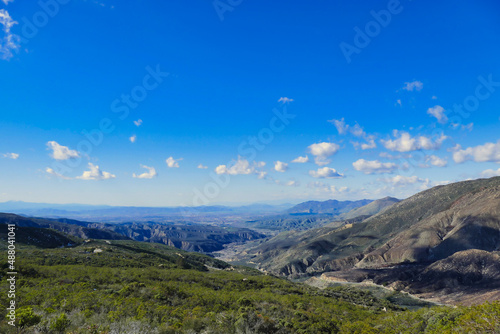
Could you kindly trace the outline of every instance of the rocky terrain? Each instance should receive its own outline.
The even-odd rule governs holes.
[[[479,300],[499,298],[491,289],[498,289],[500,268],[495,264],[500,248],[500,176],[440,186],[419,193],[405,200],[398,202],[370,217],[362,216],[350,221],[339,222],[306,231],[282,233],[245,253],[247,260],[258,264],[260,269],[284,276],[300,277],[332,272],[331,276],[352,281],[371,279],[381,284],[392,284],[395,288],[404,289],[433,298],[457,300],[469,302],[475,298]]]
[[[223,249],[223,245],[236,242],[241,242],[263,238],[265,235],[249,229],[228,227],[220,227],[207,225],[187,224],[129,223],[116,224],[87,222],[68,219],[48,219],[25,217],[12,214],[0,213],[0,224],[14,223],[21,228],[43,229],[43,233],[63,232],[68,235],[84,239],[131,240],[159,243],[171,246],[188,251],[194,251],[208,253]]]

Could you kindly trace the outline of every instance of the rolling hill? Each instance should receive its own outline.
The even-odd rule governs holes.
[[[16,327],[9,325],[6,308],[0,309],[0,333],[18,333],[118,333],[129,334],[177,333],[181,334],[198,333],[274,333],[278,334],[297,333],[311,334],[330,333],[441,333],[445,330],[464,330],[468,332],[493,332],[500,320],[500,304],[486,304],[472,308],[430,307],[428,303],[420,303],[417,310],[407,311],[398,304],[398,300],[408,298],[396,292],[380,297],[368,290],[346,287],[318,289],[261,273],[254,269],[233,266],[205,255],[187,252],[165,245],[127,240],[83,240],[52,229],[33,227],[17,227],[16,234],[20,237],[16,243],[16,269],[18,273],[16,291]],[[8,293],[9,283],[1,273],[0,294],[0,305],[9,305]],[[0,250],[7,251],[7,244],[4,232],[0,237]],[[0,262],[2,269],[9,265],[5,257]],[[64,239],[53,240],[54,233]],[[69,247],[65,242],[69,240],[73,243]],[[41,242],[34,245],[33,238]],[[61,246],[53,248],[58,241]]]
[[[247,260],[256,263],[264,270],[280,275],[291,276],[311,275],[334,271],[341,271],[355,269],[377,269],[404,264],[414,264],[424,271],[428,265],[447,258],[459,252],[475,249],[492,252],[500,250],[500,176],[495,178],[466,181],[432,188],[392,205],[379,213],[358,222],[346,223],[341,226],[328,226],[297,233],[290,232],[281,234],[247,252]],[[401,281],[410,281],[421,274],[416,272]],[[412,288],[407,284],[403,282],[404,287]]]

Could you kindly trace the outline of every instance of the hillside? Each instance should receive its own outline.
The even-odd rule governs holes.
[[[298,233],[283,233],[247,252],[245,256],[248,262],[257,263],[260,268],[279,275],[294,276],[317,274],[332,271],[342,271],[354,268],[365,269],[375,269],[386,266],[394,266],[404,263],[422,264],[423,268],[430,263],[444,259],[460,251],[475,249],[491,252],[499,250],[500,244],[500,177],[460,182],[427,190],[394,204],[385,210],[360,222],[347,223],[342,226],[326,226]]]
[[[365,219],[370,216],[374,215],[386,209],[399,201],[398,199],[387,197],[382,199],[376,200],[362,206],[354,208],[346,212],[334,214],[326,213],[312,213],[312,208],[310,213],[291,213],[274,216],[266,217],[256,220],[250,220],[245,222],[245,226],[250,228],[280,231],[286,231],[293,230],[298,231],[325,226],[329,226],[338,227],[344,225],[346,220],[356,219],[357,221],[361,218]],[[352,206],[352,202],[336,202],[346,206],[341,209],[341,211],[349,210]],[[307,207],[308,203],[322,203],[320,202],[304,202],[297,210]]]
[[[19,227],[25,227],[38,228],[51,229],[66,233],[68,235],[84,239],[94,238],[95,239],[123,240],[128,239],[128,237],[110,230],[92,228],[88,227],[89,223],[72,220],[62,220],[62,221],[39,218],[25,217],[13,214],[5,213],[0,213],[0,224],[5,224],[12,223]]]
[[[350,211],[340,216],[343,219],[350,219],[361,216],[371,216],[379,213],[385,210],[394,204],[399,202],[399,199],[391,197],[387,197],[380,199],[376,200],[358,208],[353,209]]]
[[[425,333],[441,333],[445,328],[482,332],[494,330],[499,322],[500,304],[487,304],[472,308],[424,307],[417,311],[405,311],[393,301],[399,298],[394,294],[382,299],[367,291],[341,287],[317,289],[278,278],[244,267],[235,267],[201,254],[187,252],[159,244],[122,240],[75,240],[78,245],[64,248],[45,248],[18,242],[16,266],[18,271],[16,324],[22,333],[99,333],[145,334],[162,333],[277,333],[281,334],[292,333],[314,334],[325,333]],[[3,307],[0,313],[0,332],[8,334],[19,331],[7,324],[6,311]],[[0,304],[7,305],[7,282],[3,276],[0,285]],[[0,250],[6,251],[7,245],[3,235],[0,241]],[[34,237],[38,228],[26,227],[27,233]],[[0,265],[6,269],[7,262],[1,260]],[[436,316],[442,321],[432,321]]]
[[[176,224],[141,223],[126,223],[116,224],[87,222],[69,219],[49,219],[25,217],[12,214],[0,213],[0,224],[14,223],[20,227],[32,227],[56,230],[78,238],[86,239],[131,240],[161,243],[189,251],[195,251],[208,253],[220,250],[225,244],[265,238],[265,235],[248,229],[191,224],[180,225]]]

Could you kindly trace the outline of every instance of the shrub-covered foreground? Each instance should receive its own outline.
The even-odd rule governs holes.
[[[71,248],[45,249],[22,246],[17,255],[18,278],[17,285],[17,329],[9,326],[5,317],[8,302],[6,279],[2,277],[0,292],[1,315],[0,333],[83,333],[312,333],[500,333],[500,302],[480,306],[455,308],[447,307],[423,308],[417,311],[406,311],[384,299],[378,299],[369,293],[340,288],[320,290],[267,275],[245,268],[233,268],[224,263],[202,255],[184,252],[166,246],[126,241],[100,242],[94,241]],[[3,262],[3,273],[8,263]]]

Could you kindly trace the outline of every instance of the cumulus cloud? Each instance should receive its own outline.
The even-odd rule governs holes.
[[[337,188],[336,186],[327,184],[323,182],[316,181],[314,182],[310,182],[308,185],[309,188],[314,188],[322,191],[327,193],[336,194],[341,194],[350,192],[349,188],[344,186],[345,187],[341,187]]]
[[[286,97],[280,97],[281,98],[277,101],[279,102],[283,102],[281,103],[286,104],[294,101],[293,99]]]
[[[309,171],[309,175],[316,178],[343,178],[344,176],[336,171],[335,169],[327,167],[322,167],[324,168],[318,168],[316,171],[314,170]]]
[[[471,123],[463,125],[464,124],[456,123],[452,123],[450,124],[452,129],[457,130],[455,129],[459,129],[463,131],[465,130],[472,131],[474,126],[474,123],[471,122]]]
[[[200,164],[196,167],[199,169],[207,169],[208,167],[202,164]]]
[[[300,186],[300,182],[295,180],[283,181],[278,180],[274,180],[274,183],[281,186],[297,187]],[[270,179],[272,179],[271,177]]]
[[[447,160],[445,159],[443,159],[435,155],[429,155],[431,156],[426,156],[426,162],[428,162],[432,165],[438,167],[445,167],[447,164]]]
[[[291,186],[295,187],[300,186],[300,182],[298,181],[292,180],[288,180],[290,181],[286,182],[286,186]]]
[[[172,156],[166,159],[166,163],[169,168],[179,168],[179,164],[178,162],[183,160],[183,158],[175,159]]]
[[[133,176],[134,178],[147,179],[151,179],[157,176],[158,175],[155,169],[156,168],[145,166],[147,165],[140,165],[140,167],[145,169],[148,171],[138,175],[134,173]]]
[[[137,121],[133,121],[134,124],[138,127],[143,123],[142,119],[138,119]]]
[[[2,0],[5,5],[8,5],[9,2],[13,2],[15,0]]]
[[[361,145],[362,150],[372,149],[377,147],[376,143],[375,142],[375,138],[373,136],[369,136],[366,138],[367,142],[362,144]]]
[[[276,161],[275,164],[274,169],[278,172],[285,172],[288,168],[288,164],[280,161]]]
[[[331,162],[328,158],[336,153],[340,148],[340,146],[334,143],[326,142],[322,142],[313,144],[308,147],[309,151],[315,158],[315,163],[320,166],[326,165]]]
[[[303,157],[301,156],[300,156],[290,162],[295,163],[305,163],[309,162],[309,158],[307,155]]]
[[[405,82],[405,83],[402,89],[404,90],[411,91],[415,91],[413,90],[419,91],[423,89],[423,83],[420,81],[414,81],[410,82]]]
[[[247,160],[239,156],[237,161],[233,161],[230,165],[220,165],[215,168],[216,174],[241,175],[257,174],[261,178],[265,178],[267,173],[263,172],[261,169],[265,166],[265,162],[253,162],[252,164]]]
[[[13,57],[13,51],[20,49],[20,37],[10,32],[12,27],[12,26],[18,23],[12,19],[9,13],[4,9],[0,9],[0,21],[1,29],[3,32],[3,37],[0,38],[0,58],[6,60],[7,60]],[[10,1],[6,0],[1,0],[6,4]]]
[[[257,171],[256,174],[257,174],[259,179],[265,179],[267,175],[267,172],[263,171]]]
[[[391,184],[396,187],[400,187],[414,184],[422,182],[426,182],[426,180],[421,179],[416,176],[407,176],[398,175],[389,178],[379,179],[384,182]]]
[[[54,141],[50,141],[46,144],[49,150],[52,150],[52,153],[50,155],[53,159],[60,160],[65,160],[79,157],[80,156],[78,151],[69,149],[67,146],[63,146]]]
[[[68,180],[72,178],[68,177],[67,177],[59,173],[58,173],[53,169],[49,167],[47,167],[45,171],[49,174],[55,176],[59,178]]]
[[[130,137],[129,138],[129,139],[131,143],[135,143],[137,138],[137,137],[135,134]]]
[[[398,167],[395,163],[388,162],[384,163],[377,160],[369,161],[364,159],[360,159],[352,164],[355,169],[362,172],[366,174],[374,174],[391,173],[395,171]]]
[[[339,135],[344,135],[349,133],[356,137],[365,139],[366,143],[353,142],[353,144],[356,148],[360,146],[363,150],[376,148],[377,146],[375,142],[375,135],[368,135],[360,125],[356,123],[353,125],[346,124],[344,118],[339,120],[333,119],[327,121],[334,125],[338,131]]]
[[[335,127],[340,135],[343,135],[347,133],[349,127],[350,126],[346,124],[344,118],[343,118],[339,120],[334,119],[330,120],[327,121],[331,123],[335,126]]]
[[[103,180],[115,178],[115,175],[111,174],[111,173],[100,170],[99,166],[95,165],[91,163],[88,163],[89,171],[84,171],[82,175],[77,177],[76,178],[76,179],[87,180]]]
[[[6,153],[2,155],[4,156],[2,157],[6,158],[13,159],[15,160],[19,158],[19,154],[15,153]]]
[[[437,106],[432,107],[427,110],[427,114],[431,115],[431,116],[435,117],[440,124],[445,124],[448,120],[447,116],[445,114],[445,109],[439,105],[435,105]]]
[[[408,132],[395,130],[393,136],[397,138],[393,140],[381,140],[382,144],[388,149],[392,151],[403,152],[407,152],[419,150],[434,150],[439,149],[443,141],[449,138],[443,134],[438,138],[434,142],[431,138],[423,136],[412,137]]]
[[[360,125],[356,123],[353,125],[346,124],[346,123],[343,117],[342,119],[338,120],[334,119],[327,121],[334,125],[340,135],[344,135],[348,133],[348,132],[357,137],[365,137],[366,133]]]
[[[482,172],[481,171],[481,176],[487,178],[491,177],[500,176],[500,168],[496,170],[490,169],[486,170]]]
[[[453,156],[453,160],[457,163],[462,163],[466,161],[471,160],[478,162],[500,162],[500,140],[495,143],[485,143],[485,144],[473,147],[469,147],[463,150],[460,145],[455,146],[452,150],[454,151]]]

